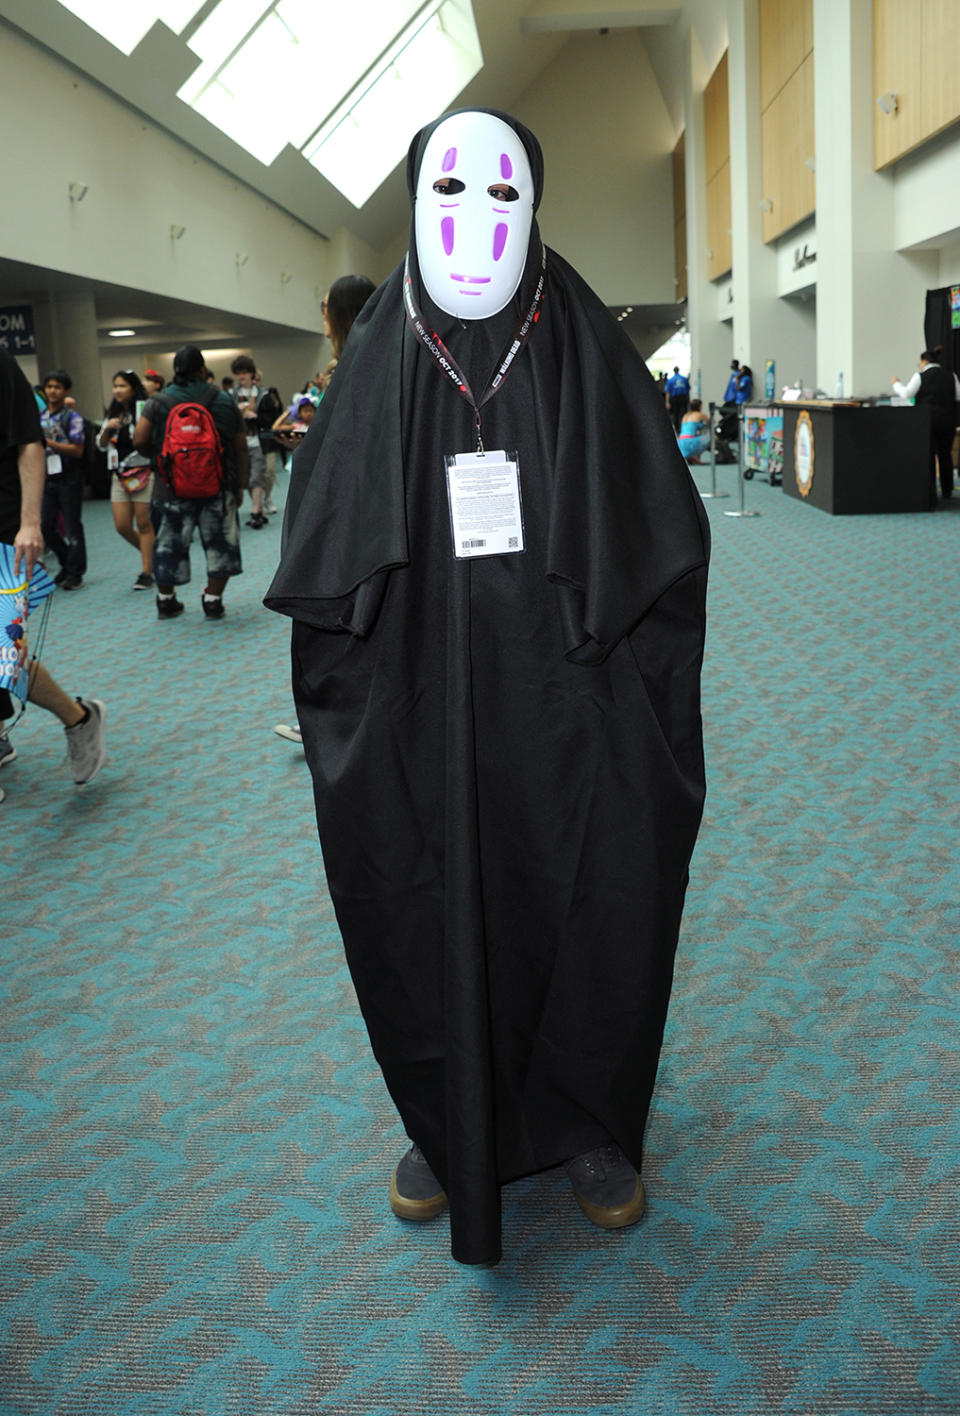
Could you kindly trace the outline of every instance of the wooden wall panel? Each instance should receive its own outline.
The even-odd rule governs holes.
[[[813,51],[813,0],[760,0],[759,13],[761,108],[765,110],[804,60]]]
[[[686,219],[684,215],[676,223],[674,229],[675,285],[675,300],[680,301],[686,298],[688,293],[687,260],[687,242]]]
[[[674,221],[678,220],[685,215],[685,134],[681,133],[673,152],[673,191]]]
[[[924,58],[921,118],[925,137],[933,136],[960,118],[960,4],[955,0],[922,0],[923,19],[921,52]]]
[[[898,93],[899,110],[896,114],[887,115],[874,102],[874,167],[880,169],[919,144],[924,137],[921,107],[922,87],[920,57],[922,22],[918,24],[923,0],[874,0],[874,99],[887,92]]]
[[[708,185],[722,166],[730,158],[729,124],[728,70],[727,55],[725,51],[704,92],[704,114],[706,178]]]
[[[764,196],[772,202],[772,210],[763,212],[763,240],[769,242],[815,212],[816,204],[815,176],[805,162],[815,156],[814,61],[810,53],[762,115],[763,186]]]
[[[707,275],[710,280],[715,280],[729,272],[732,264],[730,164],[728,159],[708,183],[706,192],[708,257],[707,262]]]
[[[673,152],[673,201],[674,219],[675,299],[679,301],[687,297],[687,262],[685,188],[685,134],[681,134]]]
[[[960,5],[957,0],[874,0],[874,99],[885,93],[898,94],[898,112],[888,115],[874,104],[874,166],[878,171],[960,120]]]

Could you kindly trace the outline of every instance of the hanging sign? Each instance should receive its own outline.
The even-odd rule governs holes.
[[[36,353],[36,344],[31,306],[0,307],[0,349],[14,356]]]

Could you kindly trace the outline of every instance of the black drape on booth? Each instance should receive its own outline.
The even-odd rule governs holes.
[[[924,330],[925,348],[932,349],[940,346],[943,352],[941,364],[954,372],[960,372],[960,328],[951,328],[950,287],[927,291]]]

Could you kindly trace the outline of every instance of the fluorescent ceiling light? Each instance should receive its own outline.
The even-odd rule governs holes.
[[[201,7],[202,0],[169,0],[165,3],[159,3],[155,0],[126,0],[120,9],[114,0],[59,0],[63,7],[99,34],[118,50],[129,56],[156,22],[160,20],[175,33],[179,34]]]
[[[122,329],[113,329],[108,331],[109,337],[126,337],[135,335],[136,331],[133,329]]]
[[[439,0],[419,15],[347,97],[303,150],[305,157],[359,209],[404,156],[414,132],[441,113],[481,69],[483,61],[470,0]]]

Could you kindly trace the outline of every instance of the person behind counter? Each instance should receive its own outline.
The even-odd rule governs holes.
[[[919,357],[918,369],[904,385],[896,375],[891,381],[894,392],[900,398],[907,399],[914,398],[917,405],[928,404],[931,409],[930,491],[931,508],[936,505],[937,464],[942,500],[952,497],[953,485],[952,444],[958,420],[958,403],[960,399],[960,381],[955,373],[943,367],[940,362],[942,346],[922,351]]]

